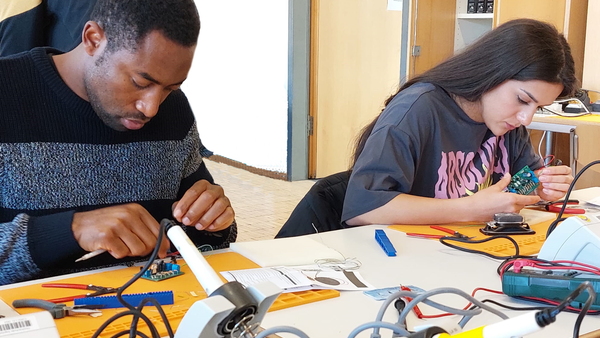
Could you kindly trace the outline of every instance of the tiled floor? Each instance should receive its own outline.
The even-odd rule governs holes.
[[[223,187],[227,196],[230,200],[236,214],[236,220],[238,224],[238,241],[244,241],[272,239],[287,219],[297,204],[316,181],[308,180],[290,182],[266,177],[251,173],[245,170],[237,168],[221,163],[205,160],[207,166],[217,183]]]

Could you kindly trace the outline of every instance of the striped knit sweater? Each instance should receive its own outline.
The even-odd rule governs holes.
[[[0,59],[0,285],[35,278],[118,263],[115,259],[106,254],[75,265],[73,260],[85,253],[76,241],[71,229],[73,213],[113,205],[134,202],[141,204],[158,220],[171,217],[171,206],[195,182],[203,178],[214,183],[200,156],[201,145],[193,115],[185,95],[179,90],[170,94],[160,107],[158,114],[140,130],[120,132],[107,127],[94,112],[89,103],[78,96],[62,81],[48,53],[60,53],[49,49],[37,48],[31,51]],[[235,223],[231,228],[215,233],[187,229],[192,240],[198,245],[207,244],[215,248],[226,246],[235,239],[236,232]]]

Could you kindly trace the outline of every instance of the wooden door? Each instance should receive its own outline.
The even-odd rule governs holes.
[[[348,169],[353,148],[353,143],[361,128],[378,115],[386,98],[396,90],[399,82],[400,66],[402,11],[387,11],[387,0],[312,0],[311,5],[311,67],[310,110],[313,121],[313,132],[309,139],[309,176],[318,178]]]
[[[311,68],[310,113],[313,119],[313,132],[309,139],[309,176],[318,178],[348,169],[355,141],[361,129],[380,113],[385,100],[396,91],[400,81],[402,11],[387,11],[387,0],[312,0],[311,5]],[[421,47],[421,56],[413,56],[407,51],[407,74],[420,73],[453,54],[454,23],[456,4],[455,0],[411,0],[409,31],[408,31],[410,51],[414,41]],[[416,13],[416,41],[415,36],[414,13]]]
[[[409,53],[409,66],[408,75],[412,76],[420,74],[436,65],[454,54],[454,50],[456,11],[456,0],[412,0],[410,20],[411,18],[409,37],[411,42],[410,46],[420,46],[420,56],[415,56],[412,50]]]

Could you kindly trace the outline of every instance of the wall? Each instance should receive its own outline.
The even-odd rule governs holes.
[[[196,0],[202,26],[193,65],[187,79],[182,88],[188,97],[197,119],[201,139],[206,147],[217,154],[253,167],[285,173],[287,166],[287,146],[288,16],[288,2],[280,0],[232,0],[228,1]]]

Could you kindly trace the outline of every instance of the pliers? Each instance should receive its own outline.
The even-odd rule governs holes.
[[[14,300],[12,304],[14,308],[32,307],[39,308],[49,311],[54,319],[58,319],[63,318],[67,316],[82,314],[101,314],[103,313],[97,309],[103,307],[96,305],[82,305],[69,307],[64,304],[56,304],[49,301],[44,300],[40,299],[18,299]]]
[[[443,235],[424,234],[418,233],[407,233],[406,235],[414,237],[428,238],[439,239],[445,237],[454,237],[459,238],[470,239],[471,238],[457,231],[447,228],[440,226],[430,226],[430,228],[451,234],[451,236]]]
[[[93,297],[117,292],[117,288],[97,286],[92,284],[85,285],[85,284],[56,283],[55,283],[46,283],[41,285],[43,287],[56,288],[67,288],[76,289],[91,290],[96,292],[90,292],[90,293],[72,296],[53,299],[48,300],[49,302],[56,303],[60,303],[72,301],[77,298],[89,297]]]
[[[549,202],[545,201],[535,204],[542,207],[547,211],[559,213],[564,203],[564,200],[557,200],[559,201]],[[586,209],[576,208],[572,208],[566,207],[563,214],[584,214]],[[578,205],[580,200],[572,199],[567,200],[567,205]]]

